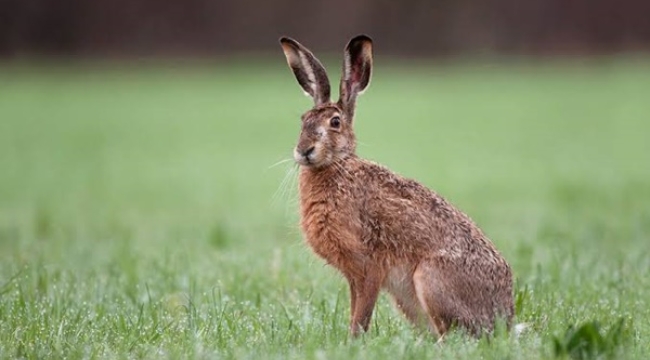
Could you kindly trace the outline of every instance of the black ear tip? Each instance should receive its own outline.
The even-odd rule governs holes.
[[[373,44],[372,39],[368,36],[364,34],[360,34],[352,38],[348,43],[346,47],[346,51],[360,51],[364,49],[372,51]]]
[[[284,36],[279,39],[279,42],[283,45],[287,44],[288,45],[295,47],[301,47],[301,46],[297,41],[290,37]]]

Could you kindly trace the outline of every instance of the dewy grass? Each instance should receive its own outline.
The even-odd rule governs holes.
[[[384,67],[378,57],[373,87],[360,100],[356,123],[360,153],[435,189],[473,217],[512,264],[516,278],[516,322],[528,324],[519,336],[500,330],[490,339],[473,340],[453,333],[439,346],[425,333],[412,329],[381,296],[369,333],[356,341],[347,337],[348,299],[346,283],[302,244],[298,227],[294,164],[278,160],[289,158],[299,130],[299,114],[311,104],[299,96],[282,60],[257,69],[100,70],[61,73],[53,69],[14,72],[11,68],[0,69],[0,358],[232,358],[315,359],[442,358],[526,359],[591,356],[643,359],[650,351],[650,306],[650,259],[647,255],[650,232],[650,171],[649,160],[650,67],[622,61],[580,69],[574,65],[470,67]]]

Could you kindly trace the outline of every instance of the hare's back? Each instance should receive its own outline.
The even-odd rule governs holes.
[[[359,183],[364,194],[362,213],[365,213],[365,219],[375,230],[373,237],[406,251],[416,251],[421,254],[442,252],[453,253],[470,251],[475,256],[491,261],[495,260],[500,262],[501,258],[494,246],[472,219],[441,196],[415,180],[405,178],[392,172],[383,166],[368,162],[364,162],[365,169]]]

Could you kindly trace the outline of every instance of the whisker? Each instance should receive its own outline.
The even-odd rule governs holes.
[[[299,202],[298,181],[298,176],[294,176],[293,175],[290,189],[293,191],[293,196],[292,196],[287,200],[289,200],[289,204],[294,206],[298,204]],[[295,165],[296,173],[298,173],[299,169],[299,165]]]
[[[282,180],[278,187],[278,188],[274,193],[271,199],[272,204],[276,204],[279,199],[283,198],[286,192],[286,188],[294,172],[294,167],[289,167],[286,172],[285,175]]]
[[[286,158],[288,159],[283,159],[268,167],[267,169],[270,169],[275,167],[281,164],[291,161],[295,160],[291,158]]]
[[[350,178],[352,178],[353,177],[349,170],[344,167],[343,164],[342,164],[338,162],[333,162],[337,171],[341,174]]]
[[[286,189],[286,199],[289,200],[291,196],[292,193],[295,193],[295,185],[297,181],[297,177],[298,171],[299,168],[297,164],[291,168],[291,173]]]
[[[335,169],[341,176],[346,177],[347,177],[347,174],[344,169],[342,169],[341,165],[337,164],[334,165]]]
[[[285,212],[286,216],[292,216],[296,214],[296,210],[298,206],[299,202],[299,198],[297,185],[298,181],[298,176],[295,175],[299,172],[299,167],[296,163],[296,165],[293,169],[293,171],[287,187],[286,196],[286,201]]]

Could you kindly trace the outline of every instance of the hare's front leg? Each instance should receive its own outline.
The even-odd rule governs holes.
[[[357,337],[362,331],[367,332],[373,312],[384,278],[383,274],[378,271],[368,271],[361,277],[350,280],[351,300],[351,313],[350,332],[353,337]]]
[[[354,317],[354,311],[356,303],[357,293],[357,286],[356,282],[353,278],[349,277],[348,278],[350,297],[350,324],[352,324]]]

